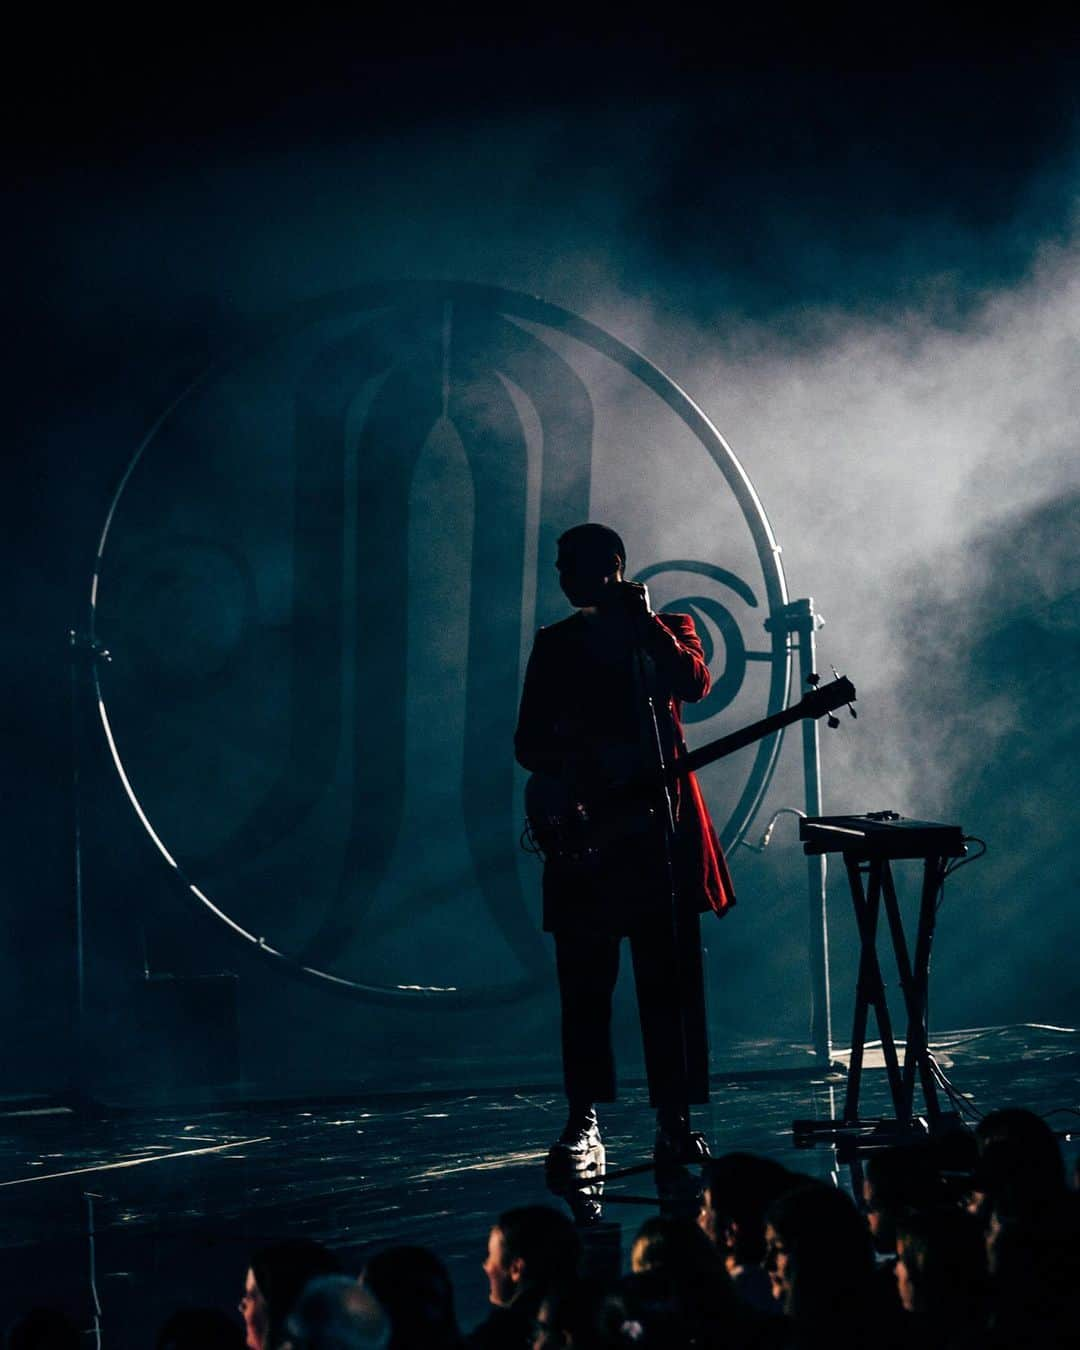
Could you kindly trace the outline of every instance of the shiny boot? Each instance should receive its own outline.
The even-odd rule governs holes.
[[[599,1217],[599,1198],[601,1194],[606,1158],[595,1109],[591,1104],[586,1107],[571,1109],[565,1127],[548,1152],[545,1167],[547,1185],[551,1191],[567,1200],[579,1223],[594,1221]]]

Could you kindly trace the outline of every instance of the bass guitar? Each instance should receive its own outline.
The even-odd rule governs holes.
[[[850,680],[841,676],[822,686],[811,676],[814,687],[798,703],[685,754],[667,766],[663,784],[658,774],[634,774],[616,785],[585,791],[568,779],[536,772],[527,779],[525,791],[526,826],[524,836],[528,849],[544,859],[570,866],[586,867],[600,865],[608,852],[617,849],[621,842],[655,828],[663,807],[663,787],[669,788],[685,776],[802,719],[817,719],[828,714],[830,727],[838,724],[832,713],[847,704],[853,716],[856,691]]]

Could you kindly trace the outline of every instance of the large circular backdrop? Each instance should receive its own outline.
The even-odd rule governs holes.
[[[103,728],[132,804],[167,861],[228,931],[292,972],[361,998],[477,1004],[520,998],[546,976],[548,954],[539,930],[539,864],[520,850],[523,776],[511,754],[520,682],[535,628],[567,614],[553,565],[558,534],[586,518],[611,523],[627,540],[629,573],[649,583],[655,608],[691,611],[704,638],[715,683],[707,700],[686,709],[693,746],[785,706],[791,666],[782,624],[770,636],[764,624],[787,602],[779,551],[753,487],[720,434],[675,383],[639,354],[587,320],[531,297],[467,284],[403,283],[370,287],[309,306],[268,324],[261,340],[205,373],[159,420],[132,458],[103,527],[91,601],[91,632],[113,655],[96,673]],[[711,766],[700,777],[727,848],[746,830],[767,785],[779,743],[776,737]]]

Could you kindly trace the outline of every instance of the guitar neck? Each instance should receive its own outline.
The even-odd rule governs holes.
[[[668,781],[673,782],[719,759],[729,755],[809,715],[800,703],[760,720],[696,749],[677,761],[668,769]]]

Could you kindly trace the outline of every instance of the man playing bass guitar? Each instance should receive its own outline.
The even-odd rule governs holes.
[[[660,755],[669,767],[686,753],[680,721],[681,704],[706,697],[711,678],[691,616],[652,613],[646,587],[624,580],[626,548],[616,531],[593,523],[576,526],[559,539],[557,564],[562,590],[577,613],[537,632],[526,672],[515,739],[516,759],[538,779],[549,782],[569,801],[626,803],[608,812],[623,831],[610,831],[603,848],[546,852],[543,886],[543,925],[554,937],[562,1016],[562,1056],[569,1117],[548,1158],[570,1165],[601,1145],[595,1104],[615,1100],[616,1085],[611,1036],[612,1003],[622,938],[629,939],[651,1103],[658,1114],[654,1156],[659,1166],[694,1162],[708,1156],[704,1138],[690,1129],[690,1106],[708,1100],[708,1055],[699,917],[707,909],[721,916],[735,903],[732,885],[718,840],[693,775],[679,776],[666,795],[657,785]],[[646,778],[653,765],[652,794],[628,793],[629,780]]]

